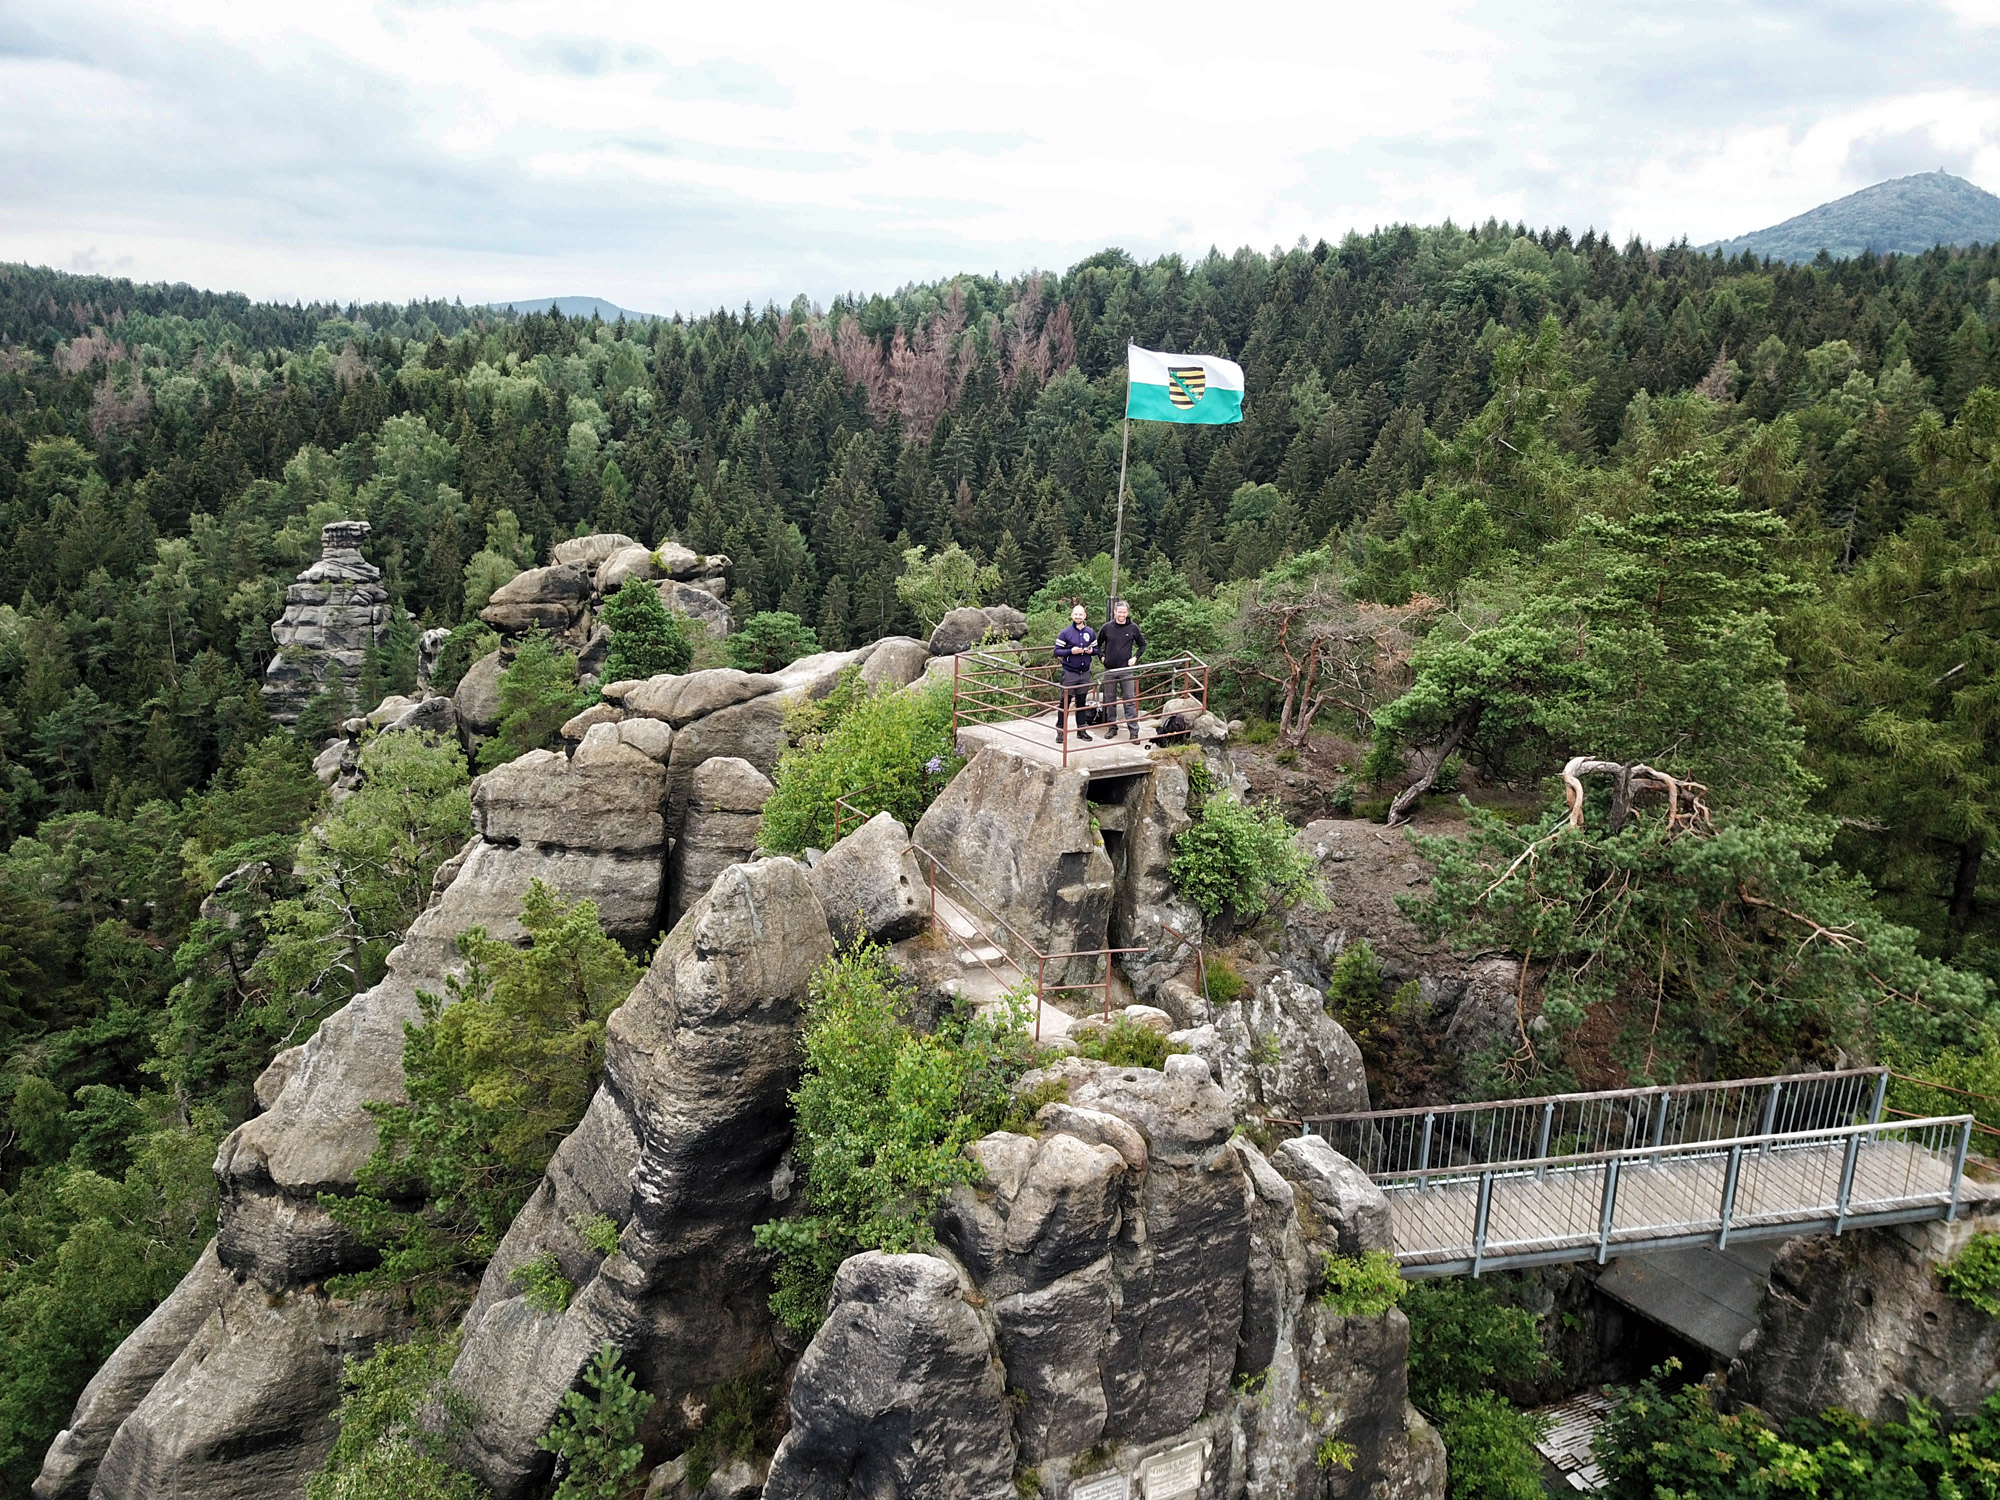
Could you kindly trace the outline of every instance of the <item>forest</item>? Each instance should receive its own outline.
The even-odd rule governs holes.
[[[467,626],[493,587],[567,537],[609,531],[730,556],[735,618],[790,613],[828,650],[923,627],[899,576],[957,545],[990,572],[987,597],[1038,614],[1101,586],[1115,520],[1126,343],[1228,355],[1246,370],[1245,422],[1226,428],[1135,425],[1121,562],[1160,641],[1229,665],[1226,707],[1297,751],[1322,734],[1360,747],[1347,805],[1468,789],[1472,832],[1425,844],[1439,877],[1418,918],[1457,943],[1533,956],[1542,1041],[1493,1064],[1494,1090],[1608,1074],[1644,1082],[1859,1055],[2000,1093],[1994,858],[2000,770],[2000,248],[1786,264],[1489,222],[1145,263],[1109,249],[1063,271],[631,325],[433,304],[289,307],[178,288],[0,266],[0,1482],[19,1493],[88,1373],[180,1276],[213,1229],[215,1142],[252,1109],[256,1074],[372,973],[464,828],[464,784],[407,755],[319,827],[307,855],[383,872],[342,918],[343,963],[253,982],[230,872],[292,849],[324,807],[310,764],[328,715],[280,730],[257,692],[287,582],[317,554],[323,522],[365,518],[390,597],[411,619],[364,671],[357,709],[409,681],[416,629]],[[1699,829],[1659,812],[1562,840],[1558,767],[1583,753],[1699,786]],[[1303,668],[1279,624],[1298,617],[1330,644]]]

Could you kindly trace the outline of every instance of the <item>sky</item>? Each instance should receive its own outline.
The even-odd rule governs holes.
[[[590,295],[661,314],[878,291],[961,272],[1056,270],[1112,244],[1139,256],[1285,246],[1397,222],[1511,220],[1699,243],[1757,229],[1883,178],[1943,168],[2000,191],[2000,0],[1688,0],[1640,5],[1601,0],[1312,0],[930,3],[603,4],[593,0],[0,0],[0,260],[231,290],[287,301]]]

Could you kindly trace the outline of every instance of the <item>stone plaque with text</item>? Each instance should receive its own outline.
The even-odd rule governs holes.
[[[1143,1500],[1167,1500],[1194,1495],[1200,1488],[1206,1444],[1190,1443],[1147,1459],[1139,1468]]]

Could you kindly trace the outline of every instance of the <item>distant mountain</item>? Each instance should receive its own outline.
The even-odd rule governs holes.
[[[621,315],[628,321],[651,321],[661,315],[625,309],[601,298],[583,296],[528,298],[510,302],[494,302],[486,305],[497,310],[511,310],[524,315],[533,312],[546,313],[553,303],[565,316],[588,318],[595,314],[608,322],[615,322]]]
[[[1856,256],[1865,250],[1918,254],[1940,245],[1990,244],[2000,240],[2000,198],[1965,180],[1941,171],[1884,181],[1775,225],[1712,246],[1731,256],[1746,250],[1759,256],[1797,262],[1812,260],[1823,249],[1836,258]]]

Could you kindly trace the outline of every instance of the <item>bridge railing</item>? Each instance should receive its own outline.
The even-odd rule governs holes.
[[[1955,1217],[1974,1122],[1971,1115],[1904,1122],[1871,1123],[1463,1166],[1432,1166],[1370,1173],[1390,1200],[1398,1257],[1408,1275],[1443,1275],[1594,1258],[1599,1264],[1622,1246],[1727,1245],[1731,1240]]]
[[[1155,734],[1177,729],[1166,721],[1176,717],[1192,718],[1207,708],[1210,673],[1209,665],[1190,653],[1103,674],[1084,689],[1067,690],[1107,714],[1099,734],[1085,741],[1072,734],[1058,742],[1055,725],[1066,693],[1048,647],[982,646],[953,657],[953,735],[967,725],[983,725],[1027,743],[1058,749],[1063,765],[1072,757],[1111,747],[1111,731],[1155,724]],[[1113,718],[1127,707],[1119,701],[1120,679],[1130,684],[1133,719]]]
[[[1444,1106],[1427,1106],[1308,1118],[1295,1123],[1306,1133],[1319,1134],[1371,1176],[1424,1175],[1442,1169],[1681,1145],[1752,1136],[1778,1135],[1882,1121],[1888,1069],[1858,1069]]]

